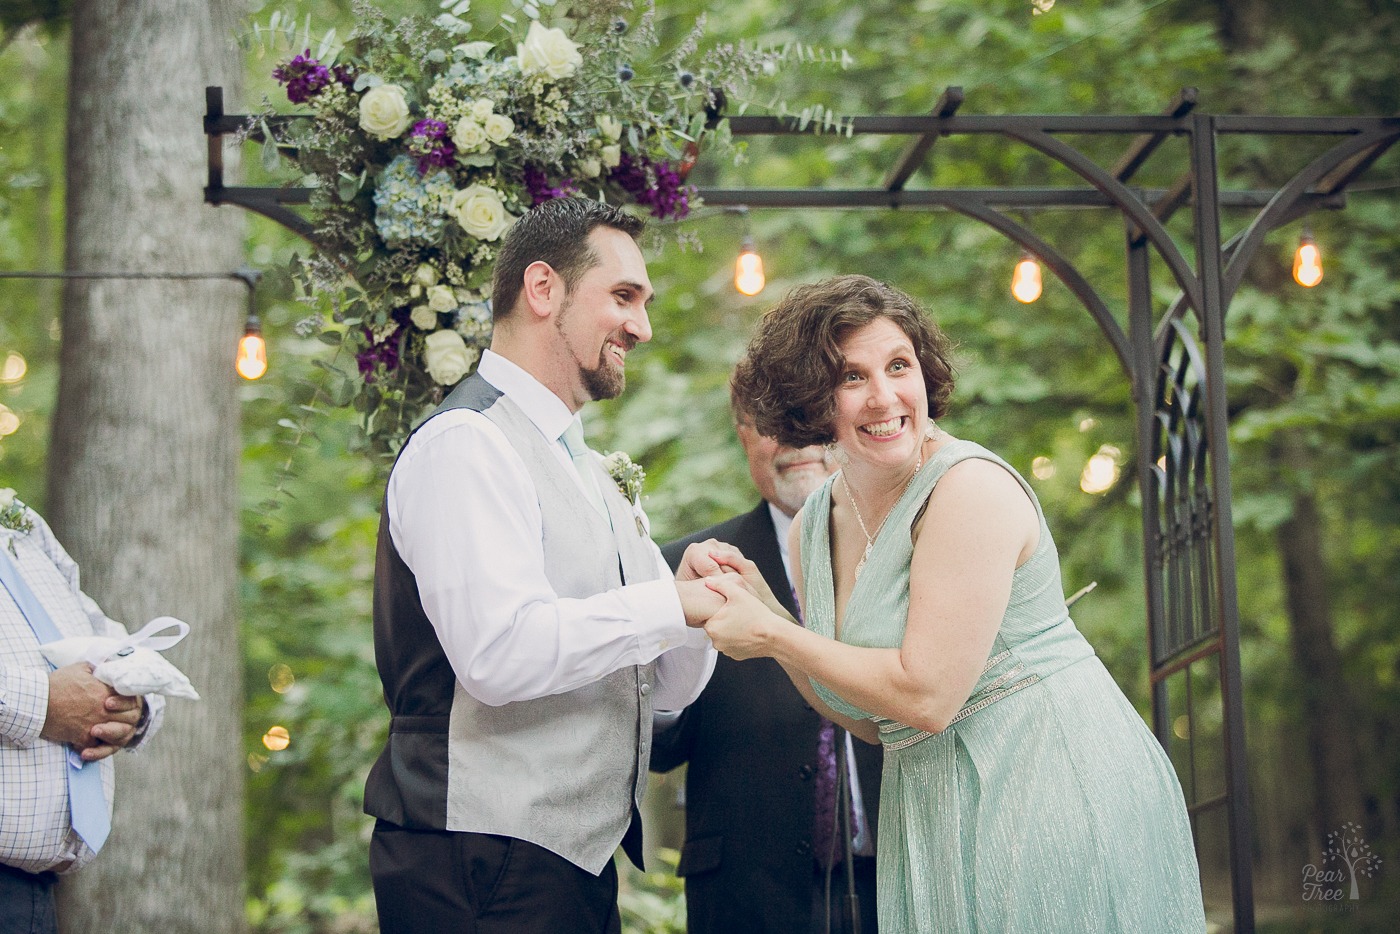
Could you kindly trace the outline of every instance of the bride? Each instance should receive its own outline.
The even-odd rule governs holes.
[[[710,579],[727,603],[704,627],[718,649],[735,658],[774,657],[821,712],[885,751],[877,861],[880,927],[887,931],[1202,931],[1205,925],[1195,855],[1181,790],[1167,757],[1067,614],[1055,546],[1031,487],[998,455],[938,428],[953,387],[949,341],[908,295],[865,276],[843,276],[795,289],[764,317],[735,378],[761,432],[789,445],[830,444],[843,468],[809,498],[793,525],[790,546],[806,629],[785,614],[752,564],[730,546],[704,543],[714,561],[743,575]]]

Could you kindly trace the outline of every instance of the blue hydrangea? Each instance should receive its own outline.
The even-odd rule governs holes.
[[[375,225],[387,245],[394,247],[410,241],[434,241],[441,235],[446,221],[445,206],[450,200],[454,187],[450,174],[442,169],[423,176],[418,175],[417,160],[407,155],[399,155],[385,168],[378,178],[373,198],[376,206]]]

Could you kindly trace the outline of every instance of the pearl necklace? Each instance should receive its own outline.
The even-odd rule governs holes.
[[[849,499],[860,528],[867,540],[863,554],[856,566],[854,576],[857,581],[873,550],[873,545],[895,507],[908,489],[923,466],[922,446],[921,442],[919,456],[915,470],[905,484],[899,496],[884,517],[873,536],[867,529],[853,493],[845,477],[844,470],[840,472],[841,483]]]

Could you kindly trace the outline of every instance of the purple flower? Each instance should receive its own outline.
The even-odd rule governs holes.
[[[426,175],[430,169],[435,167],[444,168],[452,164],[455,153],[455,148],[449,137],[447,124],[441,121],[425,119],[415,124],[411,131],[406,149],[410,155],[416,158],[419,175]]]
[[[667,162],[653,162],[646,156],[623,152],[619,164],[610,170],[609,178],[634,197],[637,202],[650,208],[653,216],[660,218],[672,217],[678,220],[687,216],[690,209],[689,202],[694,189],[684,185],[680,176]]]
[[[295,104],[304,103],[321,92],[332,80],[332,72],[316,59],[310,57],[309,48],[288,62],[275,68],[272,75],[281,84],[286,84],[288,100]],[[335,78],[344,81],[338,65]]]
[[[524,169],[523,178],[526,189],[531,198],[531,207],[546,201],[577,194],[578,190],[571,178],[562,178],[557,186],[551,185],[549,180],[542,168],[527,165]]]
[[[350,65],[339,64],[332,67],[332,72],[334,79],[341,83],[344,87],[349,88],[353,87],[356,76]]]
[[[402,324],[381,341],[376,341],[374,334],[368,327],[361,327],[367,345],[355,355],[359,371],[366,383],[374,383],[375,373],[381,368],[386,373],[390,373],[397,369],[399,362],[399,349]]]

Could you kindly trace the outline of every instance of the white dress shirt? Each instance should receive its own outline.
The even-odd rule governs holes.
[[[526,465],[499,427],[482,413],[457,408],[434,417],[409,439],[391,474],[386,495],[390,536],[398,553],[415,576],[422,604],[459,682],[475,699],[493,706],[566,692],[590,684],[621,668],[658,661],[652,702],[656,710],[679,709],[695,699],[713,671],[716,654],[703,630],[687,627],[671,572],[654,542],[651,546],[661,579],[626,586],[579,600],[556,595],[545,574],[542,512]],[[552,443],[562,464],[583,484],[559,438],[575,416],[558,396],[508,359],[487,350],[478,369],[481,377],[508,396]]]
[[[67,872],[87,864],[95,855],[71,829],[65,746],[39,737],[47,716],[50,667],[39,652],[39,642],[31,626],[6,588],[0,585],[0,862],[34,873],[56,868]],[[23,578],[62,636],[126,636],[124,626],[110,619],[79,588],[79,570],[42,518],[30,509],[26,512],[34,528],[26,534],[0,528],[0,548],[15,547],[13,558]],[[158,730],[163,714],[164,697],[146,695],[147,715],[142,732],[128,748],[133,748]],[[114,766],[112,756],[100,762],[106,800],[110,813],[114,792]]]

